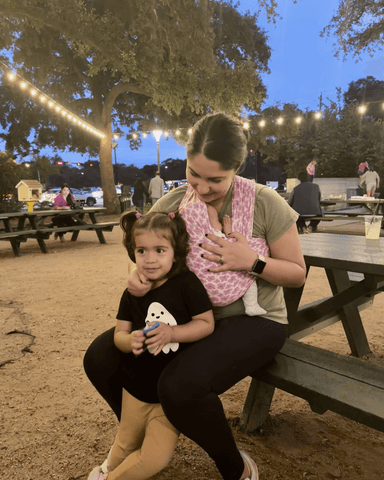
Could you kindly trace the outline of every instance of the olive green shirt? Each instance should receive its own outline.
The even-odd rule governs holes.
[[[296,222],[298,215],[287,203],[284,199],[273,190],[263,185],[256,184],[253,226],[253,237],[263,238],[269,245],[278,240]],[[286,309],[282,287],[273,285],[259,277],[257,281],[258,289],[258,304],[268,312],[263,317],[285,324],[288,323]],[[186,192],[188,185],[183,185],[165,195],[152,207],[152,211],[176,212]],[[215,319],[245,314],[244,304],[241,298],[227,306],[213,307]],[[232,202],[233,184],[227,194],[219,214],[219,220],[222,221],[225,214],[232,216]]]

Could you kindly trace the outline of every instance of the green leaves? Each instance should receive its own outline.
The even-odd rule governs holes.
[[[323,29],[321,35],[329,37],[333,35],[337,37],[336,52],[336,56],[342,55],[344,58],[349,54],[358,57],[361,52],[372,53],[383,49],[382,35],[384,24],[384,19],[383,0],[340,0],[336,14],[332,18],[328,26]]]

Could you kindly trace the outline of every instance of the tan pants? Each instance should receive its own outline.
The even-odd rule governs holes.
[[[111,453],[109,465],[112,471],[108,476],[108,480],[144,480],[151,477],[166,467],[172,456],[178,440],[179,433],[170,423],[167,419],[160,404],[147,404],[136,399],[123,389],[123,400],[121,421],[119,427]]]

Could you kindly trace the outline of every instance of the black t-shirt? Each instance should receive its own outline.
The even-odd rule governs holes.
[[[186,324],[195,316],[212,309],[212,305],[204,286],[193,272],[187,271],[169,279],[161,286],[148,292],[144,297],[134,297],[126,289],[122,296],[116,319],[132,322],[132,331],[144,328],[147,322],[157,321],[173,325]],[[123,354],[123,386],[134,397],[146,403],[159,403],[157,392],[157,386],[158,380],[163,370],[178,353],[188,346],[188,343],[181,344],[175,343],[169,343],[156,357],[147,350],[136,357],[131,353]]]

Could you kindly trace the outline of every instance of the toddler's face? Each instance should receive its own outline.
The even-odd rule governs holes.
[[[174,250],[170,242],[162,236],[160,232],[152,231],[145,231],[135,235],[135,252],[136,266],[140,275],[142,275],[149,280],[155,282],[155,286],[159,286],[166,281],[167,276],[173,265],[174,259]]]

